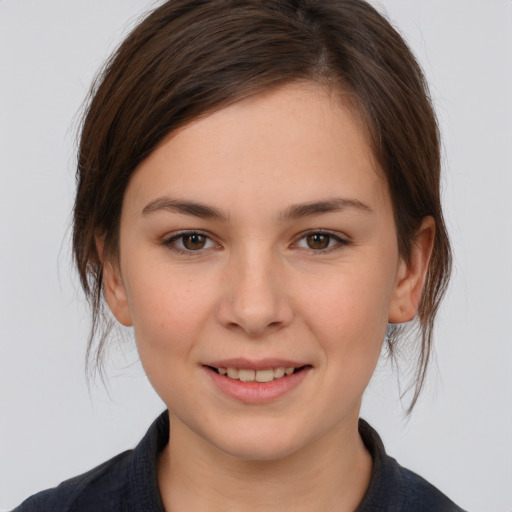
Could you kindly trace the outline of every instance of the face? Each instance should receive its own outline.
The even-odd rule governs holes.
[[[388,321],[407,321],[415,312],[415,265],[407,267],[399,257],[392,207],[385,180],[374,162],[361,125],[337,94],[311,83],[287,85],[233,104],[172,133],[135,171],[125,193],[120,226],[119,263],[105,265],[105,292],[111,309],[122,324],[133,325],[140,357],[149,380],[170,410],[171,426],[213,449],[244,459],[273,459],[306,449],[357,423],[361,398],[378,360]]]

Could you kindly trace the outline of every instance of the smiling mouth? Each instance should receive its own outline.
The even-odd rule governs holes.
[[[253,382],[264,383],[271,382],[275,380],[279,380],[306,369],[309,365],[298,367],[280,367],[256,370],[251,369],[215,367],[208,366],[208,368],[220,375],[221,375],[233,380],[238,380],[244,382]]]

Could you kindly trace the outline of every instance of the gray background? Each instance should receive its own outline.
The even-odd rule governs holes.
[[[28,495],[86,470],[125,449],[133,447],[163,406],[145,379],[130,341],[110,351],[109,394],[98,381],[88,393],[83,364],[88,322],[87,310],[70,263],[69,228],[74,186],[74,141],[79,109],[95,72],[138,16],[156,3],[146,0],[2,0],[0,6],[0,507],[6,511]],[[437,359],[430,372],[427,388],[410,420],[404,421],[394,373],[384,363],[380,365],[367,393],[362,414],[380,431],[388,450],[404,465],[416,470],[466,509],[485,512],[512,511],[509,485],[512,480],[512,272],[511,196],[512,190],[512,2],[508,0],[382,0],[376,4],[386,10],[422,62],[431,86],[444,137],[444,202],[455,253],[455,274],[437,327]]]

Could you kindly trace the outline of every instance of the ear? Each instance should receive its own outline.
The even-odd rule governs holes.
[[[435,227],[435,222],[433,218],[429,216],[424,218],[415,238],[412,245],[410,260],[408,264],[402,258],[399,263],[397,274],[388,316],[389,323],[403,323],[412,320],[416,315],[420,302],[434,243]]]
[[[96,237],[96,246],[98,254],[103,266],[103,288],[105,297],[111,311],[118,321],[125,326],[132,326],[132,321],[126,291],[121,275],[118,262],[113,261],[105,254],[104,247],[104,239],[100,237]]]

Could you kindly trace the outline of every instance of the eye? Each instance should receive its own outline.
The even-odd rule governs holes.
[[[298,242],[294,244],[296,247],[308,249],[317,252],[327,252],[332,249],[340,248],[341,246],[345,246],[349,244],[348,241],[332,233],[323,231],[311,231],[304,234],[300,237]]]
[[[187,232],[182,232],[172,235],[164,240],[163,244],[171,250],[180,254],[186,254],[188,255],[195,252],[200,252],[201,250],[213,248],[218,246],[210,237],[203,233],[195,231],[185,231]]]

